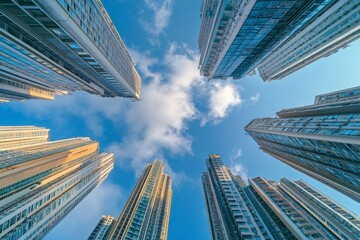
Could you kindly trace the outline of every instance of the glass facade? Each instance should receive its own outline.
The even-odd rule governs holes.
[[[0,150],[0,171],[1,175],[0,190],[0,238],[5,240],[18,239],[41,239],[82,200],[85,196],[105,179],[112,169],[114,159],[113,154],[103,153],[98,155],[98,143],[94,142],[87,138],[80,138],[51,142],[47,142],[48,134],[48,129],[33,127],[0,127],[0,144],[3,140],[8,144],[15,143],[11,150]],[[26,141],[26,144],[18,144],[22,141]]]
[[[281,239],[285,240],[306,239],[359,239],[360,229],[360,218],[353,213],[313,187],[300,180],[294,181],[284,178],[279,183],[259,177],[248,179],[249,184],[246,184],[240,176],[234,176],[230,170],[223,164],[218,154],[211,154],[207,160],[208,171],[203,173],[202,179],[212,240],[229,239]]]
[[[298,181],[291,181],[283,177],[280,182],[280,188],[284,191],[315,217],[335,235],[341,239],[360,239],[360,221],[359,217],[327,196],[300,180]]]
[[[202,23],[199,38],[199,48],[201,56],[199,68],[202,74],[210,79],[215,78],[225,78],[232,77],[237,79],[254,70],[257,65],[279,45],[284,43],[289,37],[294,35],[308,24],[315,20],[319,14],[337,1],[326,0],[296,1],[291,0],[281,1],[254,0],[248,1],[229,1],[206,0],[202,1],[201,16]]]
[[[294,235],[289,229],[286,224],[286,222],[284,223],[281,218],[280,219],[271,208],[269,204],[263,200],[259,194],[257,193],[253,187],[244,185],[244,190],[250,200],[268,228],[270,233],[273,237],[274,239],[293,240],[297,239]]]
[[[2,30],[0,34],[0,49],[3,54],[0,58],[0,63],[3,67],[0,73],[0,97],[6,100],[21,100],[33,98],[48,99],[53,99],[54,94],[63,94],[68,92],[81,90],[107,97],[114,97],[119,96],[139,99],[141,90],[141,80],[135,68],[134,63],[114,25],[100,1],[93,0],[89,1],[65,0],[48,1],[44,0],[18,1],[8,1],[0,7],[0,26]]]
[[[320,58],[325,57],[337,51],[341,48],[347,47],[350,43],[360,37],[360,5],[359,1],[347,0],[345,1],[327,1],[334,3],[319,14],[315,20],[303,28],[298,33],[294,34],[282,44],[271,52],[262,62],[259,66],[259,72],[264,81],[269,81],[282,78]]]
[[[360,202],[360,164],[360,143],[359,138],[360,134],[359,87],[338,92],[321,95],[316,98],[314,104],[310,106],[282,110],[278,114],[279,118],[271,118],[255,119],[244,128],[254,139],[259,145],[262,150],[290,165],[346,194],[356,200]]]
[[[167,236],[170,213],[172,194],[172,180],[168,175],[163,173],[164,168],[163,163],[159,160],[155,160],[153,163],[146,166],[124,208],[117,221],[113,225],[112,229],[104,236],[100,239],[125,239],[123,240],[138,239],[151,240],[153,239],[166,240]]]
[[[251,201],[247,196],[243,188],[243,181],[238,181],[228,168],[224,166],[218,154],[211,154],[207,160],[207,172],[203,173],[202,179],[210,226],[212,240],[225,239],[273,239],[268,229],[265,225],[259,214],[255,209]]]
[[[260,206],[266,209],[269,214],[277,216],[273,220],[279,219],[291,233],[286,239],[357,239],[358,235],[359,227],[355,225],[353,232],[346,231],[348,235],[339,234],[339,230],[341,231],[348,227],[346,222],[342,219],[340,212],[350,213],[353,218],[353,222],[357,222],[358,217],[334,201],[331,200],[331,208],[338,209],[338,213],[329,216],[326,211],[332,211],[329,209],[323,209],[310,207],[317,202],[321,202],[325,199],[330,199],[330,198],[322,194],[321,195],[312,194],[313,199],[307,198],[302,192],[293,190],[293,186],[301,188],[298,184],[311,188],[315,192],[320,193],[302,181],[291,181],[285,178],[281,179],[279,183],[259,177],[249,179],[249,189],[254,196],[259,200]],[[304,194],[310,195],[308,192]],[[280,222],[276,221],[277,225]]]

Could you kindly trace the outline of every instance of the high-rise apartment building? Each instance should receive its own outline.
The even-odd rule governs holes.
[[[316,189],[302,181],[294,181],[284,178],[278,183],[260,177],[249,179],[249,186],[244,182],[240,176],[234,176],[228,168],[224,166],[218,154],[211,154],[207,160],[208,170],[202,177],[212,240],[225,239],[280,239],[284,240],[301,239],[360,239],[360,217],[350,211]]]
[[[255,210],[253,205],[246,195],[243,188],[244,182],[238,180],[222,162],[219,155],[215,154],[211,154],[206,162],[207,166],[207,172],[204,172],[202,176],[202,180],[206,203],[211,235],[211,240],[264,239],[272,239],[269,231],[257,211]]]
[[[345,46],[360,36],[360,5],[357,1],[347,0],[299,0],[267,1],[263,0],[231,1],[203,0],[201,8],[201,26],[198,43],[201,56],[199,64],[201,74],[209,78],[226,78],[231,77],[238,79],[254,72],[255,68],[259,66],[260,75],[266,80],[281,78],[321,57],[326,56]]]
[[[209,78],[240,78],[251,71],[277,46],[283,42],[297,30],[303,26],[321,11],[334,1],[328,0],[299,0],[295,1],[291,0],[277,1],[252,0],[248,1],[231,1],[203,0],[201,10],[201,26],[198,43],[201,56],[199,66],[201,74]]]
[[[95,228],[88,239],[89,240],[102,240],[106,237],[116,221],[116,219],[112,216],[102,216],[102,217],[99,222],[96,226]]]
[[[304,26],[301,30],[294,34],[278,47],[272,51],[262,62],[258,67],[260,75],[264,81],[268,81],[280,79],[305,66],[319,59],[330,55],[338,51],[339,49],[347,47],[351,42],[360,37],[360,2],[351,0],[341,0],[337,1],[330,1],[335,3],[322,12],[315,19]]]
[[[308,211],[330,231],[337,237],[341,239],[360,239],[360,217],[333,200],[313,187],[301,180],[295,181],[291,181],[283,177],[280,182],[279,186],[284,191],[295,201]]]
[[[360,87],[353,88],[317,96],[313,105],[289,109],[285,109],[277,113],[278,118],[266,118],[256,119],[250,122],[245,128],[248,133],[259,145],[260,149],[283,162],[347,195],[360,203]]]
[[[106,97],[114,97],[118,96],[139,99],[141,88],[141,80],[135,68],[134,63],[123,41],[102,4],[99,0],[80,1],[76,0],[32,0],[26,1],[8,0],[0,4],[0,101],[24,100],[29,99],[54,99],[54,94],[63,94],[74,91],[84,91]]]
[[[274,227],[270,228],[272,232],[285,233],[281,239],[360,239],[360,217],[339,204],[313,187],[300,180],[294,181],[284,178],[278,183],[260,177],[249,179],[249,186],[246,188],[250,198],[254,199],[257,203],[256,207],[264,210],[264,214],[265,218],[270,216],[271,220],[266,222],[272,222]]]
[[[24,127],[0,127],[0,239],[8,240],[13,239],[41,239],[53,228],[90,192],[105,179],[113,168],[114,159],[113,154],[104,153],[98,154],[99,148],[98,143],[87,138],[77,138],[55,141],[48,141],[48,129],[26,126]]]
[[[170,213],[172,194],[172,181],[169,175],[163,173],[164,167],[163,163],[159,160],[155,160],[152,164],[148,164],[143,171],[137,183],[122,212],[116,221],[116,222],[110,224],[112,225],[111,230],[108,231],[106,235],[103,235],[96,238],[96,228],[100,228],[103,223],[100,222],[96,227],[89,239],[127,240],[127,239],[150,240],[156,239],[159,240],[166,240],[167,238],[168,228]]]

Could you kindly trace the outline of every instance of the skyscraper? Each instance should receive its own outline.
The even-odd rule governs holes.
[[[347,195],[357,201],[360,201],[360,98],[360,87],[353,88],[317,96],[313,105],[289,109],[285,109],[277,113],[280,118],[268,118],[256,119],[250,122],[245,128],[248,133],[258,144],[263,151],[285,163]]]
[[[212,240],[220,240],[253,239],[272,239],[269,231],[258,213],[251,202],[247,197],[243,189],[244,182],[239,182],[227,167],[224,166],[218,154],[211,154],[206,162],[207,166],[207,172],[203,172],[202,179],[210,227],[211,237]]]
[[[170,213],[172,194],[172,180],[168,175],[163,173],[164,166],[160,160],[155,160],[152,164],[148,164],[143,171],[137,183],[122,212],[114,224],[112,222],[112,228],[106,235],[95,238],[91,235],[89,239],[109,239],[116,240],[129,239],[150,240],[154,239],[161,240],[166,240],[167,236]]]
[[[345,46],[360,36],[360,5],[357,1],[347,0],[297,0],[269,1],[261,0],[239,1],[231,1],[203,0],[201,8],[201,26],[198,43],[201,56],[199,64],[201,74],[209,78],[225,78],[232,77],[237,79],[254,72],[255,68],[259,66],[260,75],[266,80],[281,78],[321,57],[326,56]]]
[[[330,55],[336,52],[341,48],[347,47],[351,42],[360,37],[360,2],[351,0],[341,0],[339,1],[330,1],[335,3],[328,7],[326,11],[322,11],[316,19],[312,21],[295,34],[294,34],[278,47],[272,51],[262,62],[259,66],[259,71],[260,75],[264,81],[269,81],[282,78],[295,71],[319,59]]]
[[[254,70],[261,61],[277,46],[283,42],[297,30],[305,25],[327,6],[336,1],[326,0],[302,0],[266,1],[262,0],[240,1],[230,1],[202,0],[201,17],[202,22],[198,42],[201,56],[199,66],[202,74],[210,79],[215,78],[229,78],[227,77],[240,78]]]
[[[360,217],[358,216],[316,189],[303,181],[300,180],[296,181],[291,181],[283,177],[280,182],[279,187],[287,194],[303,208],[310,213],[338,238],[345,239],[360,239]]]
[[[112,216],[102,216],[102,217],[99,222],[96,226],[95,228],[88,239],[89,240],[102,240],[106,237],[116,221],[116,219]]]
[[[248,193],[259,203],[256,207],[267,209],[265,216],[271,216],[271,222],[279,226],[280,232],[285,232],[284,225],[288,231],[283,239],[360,239],[360,218],[356,215],[327,196],[300,180],[294,181],[284,178],[278,183],[260,177],[249,179]],[[270,230],[276,231],[276,227]]]
[[[99,0],[80,1],[76,0],[36,0],[22,1],[10,0],[1,3],[0,8],[0,97],[1,101],[23,100],[30,99],[54,99],[54,95],[80,90],[106,97],[114,97],[119,96],[140,99],[141,80],[135,68],[134,63],[123,41],[102,4]]]
[[[98,143],[87,138],[77,138],[48,142],[48,129],[26,126],[24,127],[0,127],[0,238],[5,240],[16,239],[41,239],[53,228],[91,191],[105,179],[113,168],[113,154],[104,153],[98,154],[99,147]]]
[[[259,177],[249,179],[249,186],[244,182],[240,176],[234,176],[228,168],[224,166],[218,154],[211,154],[207,160],[208,172],[204,173],[202,178],[210,226],[212,240],[225,239],[281,239],[285,240],[300,239],[360,239],[360,218],[356,215],[319,191],[300,180],[294,181],[284,178],[279,183]]]

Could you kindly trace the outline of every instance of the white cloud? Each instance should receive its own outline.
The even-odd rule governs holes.
[[[240,158],[242,157],[243,153],[242,149],[240,148],[234,148],[231,153],[229,157],[230,163],[230,169],[234,175],[239,175],[244,179],[242,180],[246,181],[248,177],[248,171],[245,166],[241,163],[240,162]]]
[[[249,98],[250,103],[255,104],[259,101],[260,97],[260,93],[256,93],[255,95],[250,97],[250,100]]]
[[[172,12],[173,4],[173,0],[144,0],[144,4],[147,9],[151,11],[153,15],[150,22],[149,21],[148,19],[144,20],[145,19],[141,19],[141,23],[144,28],[150,35],[150,42],[154,44],[156,42],[156,38],[159,34],[163,32],[166,27],[168,26]]]
[[[116,153],[116,164],[134,170],[138,175],[142,170],[144,165],[155,158],[164,159],[163,156],[172,156],[192,153],[192,139],[187,130],[188,123],[196,119],[205,120],[202,125],[209,121],[219,122],[228,115],[231,109],[242,102],[236,86],[229,82],[207,82],[200,76],[198,68],[198,55],[184,46],[179,46],[172,44],[162,58],[158,59],[152,57],[149,52],[143,53],[135,50],[131,50],[132,55],[142,76],[143,81],[141,101],[137,102],[132,102],[122,98],[105,98],[80,92],[65,96],[60,96],[54,101],[30,101],[14,107],[17,111],[22,111],[29,115],[33,115],[40,119],[50,119],[55,122],[58,128],[63,129],[73,125],[72,121],[82,121],[85,127],[91,131],[93,136],[105,136],[105,121],[110,121],[115,125],[120,125],[124,132],[120,133],[115,132],[110,133],[120,137],[112,139],[112,143],[106,147],[107,151]],[[177,173],[180,182],[187,178],[184,173]],[[208,113],[200,113],[199,107],[203,110],[203,106],[207,106]]]
[[[163,152],[168,151],[174,154],[191,153],[191,139],[185,132],[187,122],[196,118],[196,110],[193,99],[192,93],[192,89],[201,79],[197,67],[197,56],[187,54],[187,49],[182,54],[176,53],[179,49],[176,45],[172,45],[166,54],[162,62],[165,69],[164,74],[160,74],[150,71],[151,64],[157,61],[143,54],[137,53],[133,50],[133,56],[144,76],[150,83],[143,85],[141,101],[133,105],[129,106],[124,117],[127,125],[131,133],[126,138],[123,142],[113,144],[107,150],[117,152],[122,161],[123,166],[130,166],[139,173],[147,161],[151,161],[156,157],[161,158]]]
[[[243,100],[241,98],[238,90],[236,86],[232,82],[222,81],[215,82],[211,82],[209,88],[210,86],[209,93],[209,113],[203,117],[201,121],[201,125],[205,125],[207,122],[212,121],[216,124],[217,123],[228,115],[231,109],[236,106],[242,104]]]
[[[247,170],[244,166],[245,165],[239,164],[235,164],[230,167],[231,170],[234,175],[239,175],[244,179],[242,180],[246,181],[248,177]]]
[[[149,52],[145,53],[141,53],[137,51],[134,49],[129,49],[130,52],[133,59],[134,59],[141,64],[136,64],[136,68],[140,70],[142,73],[144,77],[151,79],[154,81],[159,82],[162,76],[161,74],[153,71],[150,68],[155,65],[159,63],[158,59],[150,57],[149,58],[150,53]]]
[[[47,240],[58,239],[59,234],[64,239],[87,239],[98,222],[102,215],[112,215],[117,218],[120,213],[125,202],[125,197],[124,190],[119,185],[106,181],[105,181],[87,196],[70,212],[68,216],[55,227],[45,239]],[[83,236],[79,235],[83,233]]]

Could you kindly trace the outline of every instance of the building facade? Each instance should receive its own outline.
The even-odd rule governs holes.
[[[346,46],[360,36],[360,2],[351,0],[313,0],[295,1],[291,0],[277,1],[253,0],[246,1],[218,0],[203,0],[201,8],[201,27],[198,40],[199,50],[201,56],[199,66],[202,75],[210,78],[222,79],[230,77],[238,79],[247,74],[253,74],[258,66],[260,76],[266,81],[281,78],[322,57],[327,56]]]
[[[122,212],[116,221],[117,222],[112,223],[112,227],[105,236],[101,236],[101,238],[92,238],[92,236],[88,239],[126,240],[131,239],[147,240],[151,240],[155,239],[160,240],[166,240],[167,238],[169,220],[172,196],[172,181],[169,175],[163,173],[164,167],[163,163],[159,160],[155,160],[152,164],[148,164],[143,171],[132,192]]]
[[[135,68],[134,63],[124,43],[101,2],[97,0],[84,1],[74,0],[56,0],[52,1],[42,0],[18,1],[12,0],[1,3],[0,10],[0,101],[20,101],[28,99],[54,99],[54,95],[59,95],[75,91],[84,91],[106,97],[114,97],[118,96],[139,99],[141,88],[141,80]]]
[[[259,177],[248,179],[248,186],[240,176],[234,176],[228,168],[224,166],[218,154],[211,154],[207,161],[208,171],[203,174],[202,178],[212,240],[223,239],[227,240],[240,239],[276,239],[280,240],[311,239],[360,239],[360,217],[356,215],[330,198],[313,187],[300,180],[294,181],[284,178],[279,183]],[[252,220],[251,216],[255,216]]]
[[[41,239],[65,217],[82,199],[105,179],[113,168],[114,159],[113,154],[104,153],[98,154],[99,147],[98,143],[87,138],[77,138],[48,142],[48,129],[28,126],[29,127],[0,127],[0,239],[8,240],[13,239]]]
[[[282,178],[279,184],[280,188],[302,207],[312,214],[314,218],[321,222],[332,234],[341,239],[360,239],[360,217],[355,214],[316,189],[303,181],[291,181],[285,178]]]
[[[319,59],[330,55],[338,51],[339,49],[347,47],[350,43],[360,37],[360,2],[351,0],[341,0],[337,1],[330,1],[335,3],[319,13],[318,17],[289,38],[282,44],[271,52],[262,62],[258,67],[260,75],[264,81],[269,81],[282,78],[303,67]]]
[[[203,0],[201,10],[201,26],[198,43],[201,56],[199,66],[201,74],[209,78],[241,78],[246,74],[253,71],[262,60],[297,31],[302,28],[319,15],[323,11],[337,1],[325,0],[300,0],[270,1],[260,0],[240,1],[224,0],[226,1],[212,0]]]
[[[268,214],[272,216],[274,225],[285,226],[289,232],[284,239],[360,239],[360,217],[353,213],[313,187],[300,180],[294,181],[284,178],[278,183],[260,177],[249,179],[249,184],[248,188],[251,195],[256,198],[260,206],[266,210]],[[284,228],[280,227],[281,228],[283,233]]]
[[[211,240],[220,240],[253,239],[273,239],[268,229],[244,191],[244,182],[238,180],[224,164],[218,154],[211,154],[206,162],[207,166],[207,172],[204,172],[202,176],[202,181],[206,203],[211,236]]]
[[[99,222],[96,226],[95,228],[88,239],[89,240],[102,240],[106,237],[116,221],[116,219],[112,216],[102,216],[102,217]]]
[[[256,119],[250,122],[245,128],[248,133],[259,145],[260,149],[283,162],[345,194],[357,201],[360,202],[360,104],[360,87],[353,88],[317,96],[313,105],[297,108],[285,109],[277,113],[278,118],[268,118]]]

